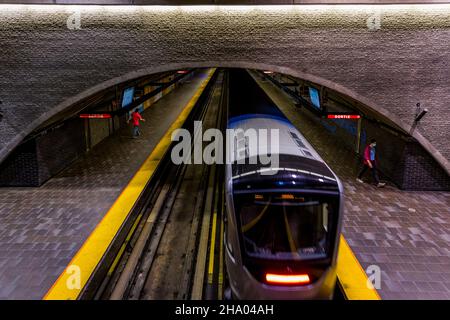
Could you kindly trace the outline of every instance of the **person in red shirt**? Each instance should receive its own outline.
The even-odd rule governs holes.
[[[368,144],[365,148],[363,158],[363,167],[358,176],[357,179],[358,182],[363,183],[362,177],[369,167],[372,172],[373,179],[377,186],[378,187],[384,187],[385,183],[379,181],[378,175],[377,173],[376,150],[376,141],[375,139],[371,139],[370,144]]]
[[[133,138],[135,138],[141,134],[140,129],[140,121],[145,121],[144,117],[143,119],[138,110],[139,109],[135,109],[131,116],[132,123],[133,127]]]

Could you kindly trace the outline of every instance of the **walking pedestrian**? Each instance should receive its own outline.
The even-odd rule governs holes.
[[[139,109],[135,109],[131,116],[133,127],[133,138],[137,138],[137,136],[141,135],[140,128],[140,121],[144,121],[145,123],[145,119],[143,118],[142,117],[138,110]]]
[[[363,167],[359,174],[357,178],[357,182],[364,183],[362,179],[363,176],[365,172],[369,169],[371,170],[373,179],[377,186],[378,187],[384,187],[386,183],[380,182],[377,171],[376,150],[376,140],[371,138],[370,142],[365,148],[363,156]]]

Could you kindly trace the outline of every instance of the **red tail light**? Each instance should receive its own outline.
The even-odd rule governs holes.
[[[267,273],[265,277],[266,278],[266,282],[270,284],[292,284],[290,285],[299,284],[306,284],[310,283],[310,278],[308,274],[287,275],[275,274]]]

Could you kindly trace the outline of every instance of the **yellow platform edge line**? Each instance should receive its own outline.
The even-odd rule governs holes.
[[[369,281],[365,272],[345,239],[343,235],[341,235],[338,253],[337,264],[337,276],[345,295],[348,300],[381,300],[381,298],[376,290]]]
[[[151,178],[160,160],[164,155],[171,143],[171,135],[174,130],[181,127],[197,102],[201,94],[211,79],[216,69],[212,67],[209,71],[207,76],[202,82],[199,87],[176,119],[171,125],[157,145],[116,200],[112,206],[90,235],[65,269],[43,298],[45,300],[76,300],[81,292],[111,243],[136,202],[141,194],[146,184]]]

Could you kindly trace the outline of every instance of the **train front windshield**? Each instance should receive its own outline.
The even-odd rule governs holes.
[[[336,228],[339,205],[338,196],[287,194],[274,193],[270,194],[246,194],[236,195],[235,200],[236,213],[238,218],[245,252],[249,257],[265,259],[286,260],[305,260],[326,258],[330,253]]]

